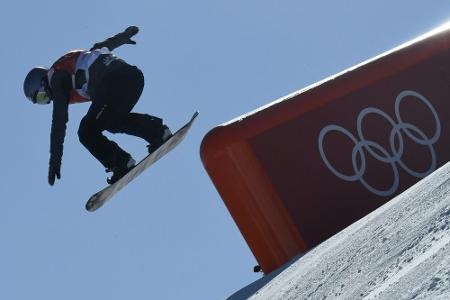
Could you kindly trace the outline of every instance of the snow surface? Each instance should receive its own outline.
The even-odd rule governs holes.
[[[383,206],[324,242],[297,260],[259,290],[250,299],[401,299],[450,299],[450,164],[446,164],[435,172]]]

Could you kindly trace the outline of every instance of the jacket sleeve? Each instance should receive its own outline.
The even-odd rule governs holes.
[[[137,43],[130,38],[139,32],[139,28],[135,26],[131,26],[124,30],[124,31],[106,39],[104,41],[94,44],[90,51],[92,51],[96,49],[100,49],[104,47],[106,47],[111,51],[112,51],[122,45],[127,44],[135,44]]]
[[[50,83],[53,99],[53,108],[50,141],[50,159],[49,164],[55,166],[60,166],[61,164],[63,152],[63,146],[66,130],[66,125],[68,121],[68,104],[71,87],[71,77],[69,73],[65,71],[57,70],[53,75]]]

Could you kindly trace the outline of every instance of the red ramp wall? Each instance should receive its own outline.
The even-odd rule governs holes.
[[[273,103],[257,111],[215,128],[206,135],[201,145],[201,155],[204,166],[264,272],[271,272],[294,256],[308,250],[385,203],[445,163],[450,159],[450,26],[444,26],[421,37],[371,60]]]

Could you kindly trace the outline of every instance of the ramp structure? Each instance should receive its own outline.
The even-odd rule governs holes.
[[[307,251],[344,228],[373,211],[450,160],[450,67],[450,25],[445,25],[379,56],[285,97],[255,111],[212,129],[204,138],[201,148],[201,158],[209,175],[264,272],[269,273],[299,254]]]

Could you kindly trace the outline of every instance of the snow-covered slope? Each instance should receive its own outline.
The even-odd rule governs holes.
[[[447,164],[388,203],[329,239],[299,259],[254,294],[250,299],[417,299],[450,299],[450,164]]]

